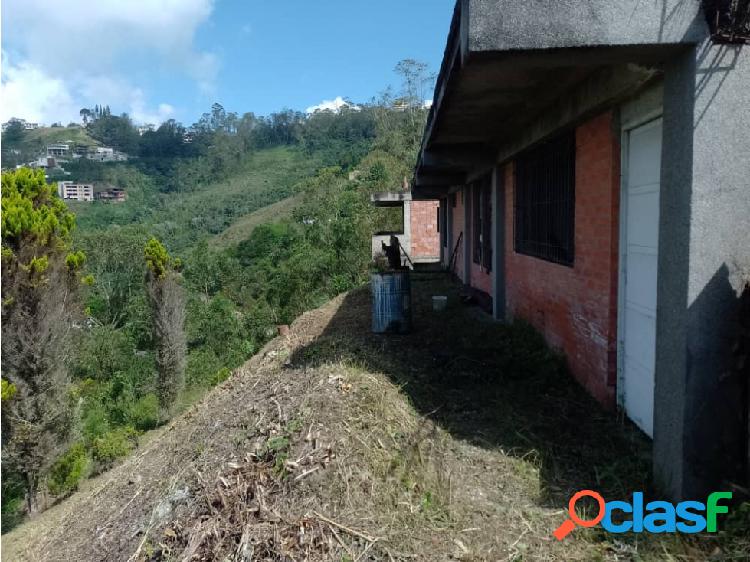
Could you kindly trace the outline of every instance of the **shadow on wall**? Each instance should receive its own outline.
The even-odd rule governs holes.
[[[344,362],[387,375],[402,391],[420,414],[455,437],[488,450],[500,450],[512,458],[526,462],[516,464],[520,470],[531,465],[538,469],[540,490],[537,497],[540,504],[556,508],[565,505],[574,491],[594,488],[609,498],[629,497],[633,490],[649,490],[651,475],[650,443],[633,425],[606,412],[567,374],[561,358],[548,350],[541,336],[525,323],[499,324],[476,308],[459,305],[459,285],[448,282],[446,273],[426,275],[412,275],[413,311],[413,332],[399,337],[370,334],[370,295],[367,289],[356,290],[347,296],[321,336],[290,358],[292,364],[311,366],[332,362]],[[448,309],[443,312],[433,312],[431,305],[431,295],[448,295]]]
[[[689,336],[697,339],[689,345],[693,352],[688,359],[688,382],[686,411],[693,414],[686,416],[687,433],[691,438],[684,443],[685,457],[689,467],[688,477],[693,479],[695,488],[708,492],[719,489],[750,487],[750,476],[748,464],[750,422],[748,418],[748,396],[750,392],[750,283],[747,279],[741,284],[744,288],[739,296],[730,282],[730,271],[725,263],[713,276],[689,308],[691,321]]]
[[[716,99],[730,72],[735,69],[742,47],[738,45],[715,45],[710,41],[706,41],[701,46],[697,55],[695,95],[695,103],[697,116],[694,122],[694,130],[697,130],[706,114]]]

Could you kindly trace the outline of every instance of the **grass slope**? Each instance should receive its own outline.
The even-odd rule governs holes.
[[[317,160],[294,148],[276,147],[251,153],[237,164],[236,170],[229,178],[207,184],[189,192],[159,193],[152,179],[139,172],[131,164],[112,167],[110,182],[129,190],[129,200],[123,204],[93,203],[70,203],[71,207],[76,214],[79,227],[83,230],[107,227],[112,224],[142,224],[167,243],[173,251],[181,251],[201,240],[218,235],[240,218],[293,195],[299,181],[315,172],[318,166]]]
[[[291,216],[293,211],[300,203],[300,196],[292,196],[240,217],[235,221],[225,230],[211,240],[211,245],[216,248],[228,248],[248,238],[256,227],[262,224],[277,221]]]
[[[298,318],[288,336],[277,338],[204,399],[150,439],[139,452],[109,472],[89,482],[73,496],[5,536],[2,554],[13,561],[129,560],[705,560],[711,552],[735,558],[749,547],[747,536],[608,535],[598,528],[577,530],[559,544],[550,534],[565,519],[564,507],[573,490],[592,488],[614,498],[642,488],[648,477],[648,443],[635,429],[606,413],[559,369],[559,363],[523,325],[500,325],[458,304],[457,289],[438,277],[413,276],[415,327],[411,335],[395,337],[373,336],[369,330],[369,292],[358,289]],[[450,310],[438,315],[430,309],[431,294],[448,294]]]
[[[72,141],[70,142],[96,146],[101,144],[91,137],[83,127],[42,127],[29,131],[25,131],[24,136],[24,142],[30,145],[46,145],[51,143]]]

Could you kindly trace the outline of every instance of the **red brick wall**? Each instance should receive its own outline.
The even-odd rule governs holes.
[[[464,230],[464,210],[463,199],[464,201],[463,189],[455,193],[456,206],[449,209],[452,214],[452,243],[454,247],[450,249],[451,255],[459,238]],[[455,259],[455,266],[453,271],[461,280],[465,282],[464,275],[464,241],[462,237],[461,243],[458,246]],[[449,198],[449,206],[450,204],[450,196]]]
[[[439,201],[436,200],[432,201],[412,201],[411,206],[411,259],[430,258],[439,258],[440,254],[440,237],[437,226],[437,217]]]
[[[514,178],[512,164],[505,167],[506,203],[506,287],[507,309],[510,316],[525,318],[543,333],[549,344],[564,351],[574,376],[595,398],[608,407],[614,407],[616,375],[616,331],[618,259],[619,167],[619,141],[613,129],[613,115],[609,112],[591,119],[576,129],[575,239],[575,259],[573,268],[514,253],[513,241]]]

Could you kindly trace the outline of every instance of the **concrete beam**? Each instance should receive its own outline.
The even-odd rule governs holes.
[[[382,207],[395,207],[402,206],[405,201],[412,201],[412,194],[408,191],[401,191],[399,192],[380,192],[371,194],[370,199],[371,203],[375,206]]]
[[[633,95],[661,73],[657,70],[630,64],[613,67],[606,67],[591,75],[572,91],[542,113],[532,124],[519,130],[519,134],[510,142],[501,147],[496,156],[496,161],[500,163],[510,160],[518,153],[566,128],[570,127],[601,111],[606,107],[611,106]]]
[[[461,16],[469,20],[467,34],[469,52],[496,51],[507,51],[617,45],[644,45],[686,43],[694,43],[702,39],[705,22],[701,12],[701,3],[697,1],[689,2],[682,0],[661,0],[657,2],[644,2],[640,0],[588,0],[584,2],[577,0],[558,0],[552,4],[547,0],[468,0]]]

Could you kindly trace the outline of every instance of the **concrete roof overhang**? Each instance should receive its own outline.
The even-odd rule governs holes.
[[[477,0],[458,0],[456,7],[430,113],[424,133],[413,182],[414,199],[441,197],[471,179],[471,174],[507,159],[517,152],[631,95],[659,73],[663,63],[694,41],[695,32],[682,30],[682,41],[652,38],[648,29],[637,29],[638,35],[629,36],[627,31],[589,29],[587,20],[574,23],[582,30],[566,28],[568,35],[553,34],[547,25],[533,29],[523,17],[537,17],[528,12],[550,3],[533,0],[524,2]],[[586,10],[616,10],[611,2],[591,0]],[[559,2],[560,11],[579,9],[580,3]],[[525,22],[528,30],[510,28],[508,21]],[[600,18],[607,14],[589,12],[579,17]],[[696,14],[686,14],[684,20],[692,22]]]
[[[399,191],[395,192],[381,192],[371,193],[370,200],[373,205],[377,207],[399,207],[403,206],[404,202],[412,200],[412,194],[408,191]]]

